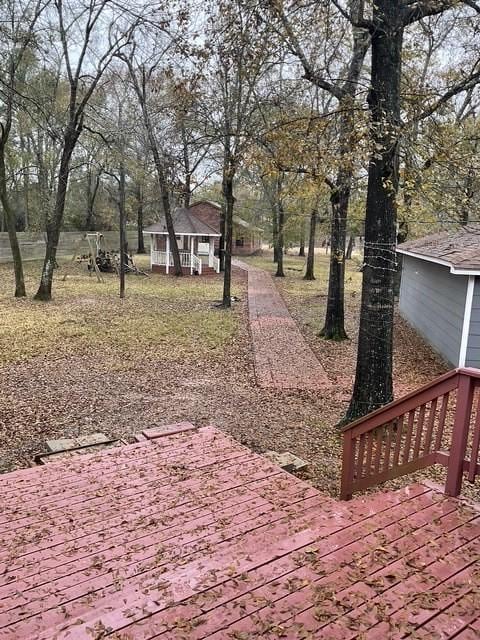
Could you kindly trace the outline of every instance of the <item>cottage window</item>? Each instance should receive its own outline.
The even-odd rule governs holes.
[[[244,245],[244,237],[237,237],[236,240],[236,246],[239,247],[243,247]]]

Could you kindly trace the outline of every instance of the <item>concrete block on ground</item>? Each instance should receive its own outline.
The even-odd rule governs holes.
[[[64,461],[75,456],[99,452],[114,447],[118,447],[127,444],[127,442],[123,440],[111,440],[98,444],[94,444],[87,446],[83,446],[79,448],[71,448],[64,450],[60,450],[45,454],[40,454],[35,457],[35,462],[38,464],[45,464],[53,462]]]
[[[76,449],[80,447],[88,447],[94,445],[110,443],[113,439],[103,433],[95,433],[75,438],[62,438],[54,440],[47,440],[46,443],[47,449],[51,452],[58,452]]]
[[[142,435],[149,439],[154,439],[159,438],[163,436],[172,435],[179,433],[195,430],[198,428],[189,422],[179,422],[181,423],[170,424],[143,430]]]
[[[274,463],[290,473],[294,472],[305,471],[308,467],[308,462],[289,452],[281,452],[283,453],[271,450],[263,454]]]

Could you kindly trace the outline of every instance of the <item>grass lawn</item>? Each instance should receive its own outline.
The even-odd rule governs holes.
[[[113,274],[104,274],[105,283],[99,283],[95,276],[89,276],[86,265],[64,261],[60,265],[54,285],[54,300],[49,303],[36,302],[30,297],[25,300],[12,300],[12,280],[9,265],[0,265],[0,309],[4,320],[0,342],[0,364],[20,362],[42,354],[47,357],[54,354],[70,355],[91,352],[92,356],[106,348],[117,353],[120,359],[126,363],[151,352],[165,359],[198,358],[213,350],[219,349],[233,337],[237,330],[238,319],[236,315],[212,310],[213,300],[221,298],[222,288],[220,279],[184,278],[179,279],[153,274],[149,277],[127,275],[127,297],[121,301],[118,296],[118,278]],[[35,293],[41,264],[28,261],[25,265],[26,284],[29,294]],[[146,265],[148,259],[141,257],[140,262]]]
[[[50,304],[31,300],[38,283],[40,263],[25,264],[29,297],[26,301],[12,299],[13,281],[10,265],[0,265],[0,311],[2,322],[0,337],[0,365],[4,391],[0,399],[0,469],[7,470],[29,464],[34,454],[45,449],[44,440],[101,431],[125,439],[144,428],[186,420],[199,425],[214,424],[256,450],[289,450],[310,461],[310,478],[321,490],[336,493],[340,466],[340,437],[334,426],[346,409],[353,379],[361,275],[354,260],[347,264],[346,300],[348,341],[341,343],[327,342],[318,337],[325,309],[328,267],[328,257],[317,255],[315,282],[302,281],[303,259],[288,255],[285,260],[286,278],[274,280],[293,315],[334,385],[327,392],[260,390],[255,384],[246,305],[246,281],[244,272],[234,270],[234,293],[241,299],[230,312],[214,306],[221,296],[222,277],[127,276],[127,298],[119,300],[117,278],[107,274],[103,285],[87,274],[86,266],[62,261],[54,282],[54,299]],[[397,319],[395,361],[397,394],[404,393],[442,372],[445,367],[402,321]],[[274,271],[270,255],[246,259],[260,267]],[[136,261],[146,265],[147,258]]]

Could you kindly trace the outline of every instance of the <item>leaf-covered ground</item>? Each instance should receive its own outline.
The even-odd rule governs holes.
[[[322,432],[327,442],[325,446],[334,450],[333,446],[336,430],[332,427],[347,407],[353,383],[357,348],[361,282],[360,261],[355,258],[346,262],[345,306],[348,340],[343,342],[326,341],[319,337],[326,309],[329,256],[324,255],[323,251],[316,256],[315,281],[303,281],[304,259],[291,255],[284,257],[286,278],[275,278],[275,282],[291,313],[299,325],[306,339],[321,362],[338,391],[333,393],[322,408]],[[402,318],[396,312],[394,338],[394,393],[397,398],[425,384],[449,369],[449,365],[433,352]],[[438,484],[444,484],[445,473],[443,468],[436,466],[386,484],[392,487],[400,486],[412,481],[426,478]],[[250,257],[247,261],[274,274],[275,268],[269,255]],[[462,494],[475,500],[480,500],[480,486],[464,482]],[[336,449],[331,459],[333,465],[341,455],[340,449]],[[328,471],[328,464],[323,463],[317,473]]]
[[[311,462],[310,477],[319,488],[334,494],[338,487],[340,460],[340,439],[334,425],[341,417],[348,402],[355,361],[355,330],[358,314],[360,277],[355,261],[349,262],[347,280],[347,328],[351,340],[341,343],[326,342],[318,337],[325,308],[328,261],[324,255],[318,255],[316,282],[302,281],[303,258],[286,257],[286,278],[275,281],[289,308],[335,385],[325,393],[265,390],[255,386],[246,310],[246,274],[236,271],[234,292],[240,299],[231,313],[214,306],[221,296],[221,277],[177,279],[154,274],[149,278],[133,276],[127,277],[127,298],[122,301],[117,296],[118,280],[109,274],[102,285],[88,275],[85,266],[63,262],[56,274],[54,301],[46,304],[32,301],[40,267],[39,263],[27,263],[27,283],[30,299],[18,301],[12,298],[12,279],[10,265],[0,265],[0,311],[3,329],[0,333],[0,357],[3,393],[0,399],[0,468],[6,470],[29,464],[34,454],[43,450],[45,439],[102,431],[125,439],[144,428],[185,420],[201,425],[215,424],[256,450],[289,450]],[[443,372],[446,368],[403,321],[397,318],[395,364],[396,394],[402,394]],[[270,256],[253,259],[257,266],[271,269]]]

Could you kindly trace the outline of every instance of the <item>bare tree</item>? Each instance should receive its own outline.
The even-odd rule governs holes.
[[[171,146],[175,155],[174,160],[175,170],[178,175],[182,205],[185,209],[190,206],[193,193],[212,175],[212,169],[207,166],[212,149],[212,139],[202,131],[201,122],[202,80],[204,63],[200,58],[196,63],[194,72],[189,73],[187,69],[182,70],[182,74],[173,76],[170,85],[170,107],[172,126],[172,137]]]
[[[164,47],[148,64],[137,59],[137,47],[134,46],[129,54],[120,56],[127,65],[134,90],[137,96],[141,110],[143,122],[150,149],[152,153],[157,176],[157,181],[161,197],[162,204],[174,265],[174,272],[176,276],[182,276],[182,270],[178,245],[175,233],[170,201],[170,186],[168,180],[165,160],[157,136],[153,116],[152,96],[157,92],[162,81],[162,71],[161,66]],[[166,48],[168,49],[171,43],[167,43]]]
[[[8,0],[1,9],[2,25],[0,32],[0,36],[2,43],[2,58],[0,70],[0,98],[3,103],[2,116],[0,123],[0,196],[13,260],[15,279],[15,297],[25,297],[26,293],[21,253],[16,233],[16,220],[10,201],[8,189],[8,179],[6,167],[6,155],[12,129],[14,114],[18,96],[18,86],[25,58],[36,36],[36,26],[39,18],[48,3],[48,0],[38,0],[19,2]]]
[[[342,340],[347,337],[344,325],[344,292],[346,229],[354,163],[355,101],[364,61],[370,42],[369,32],[363,24],[364,0],[349,0],[347,8],[343,11],[353,24],[349,59],[335,81],[331,81],[329,77],[333,72],[329,69],[324,72],[316,70],[314,61],[309,58],[296,34],[293,24],[279,3],[271,1],[272,11],[280,21],[282,32],[293,54],[297,56],[303,66],[305,78],[320,89],[328,93],[338,101],[338,137],[339,167],[335,181],[327,180],[331,190],[331,246],[328,297],[325,321],[321,334],[325,339]],[[327,63],[333,67],[340,65],[337,59],[333,56]]]
[[[243,0],[223,0],[218,4],[217,11],[211,17],[211,30],[209,46],[212,53],[211,98],[208,104],[209,111],[208,128],[221,147],[223,207],[221,225],[221,261],[224,272],[223,306],[227,308],[231,307],[231,266],[234,204],[234,181],[249,142],[247,131],[251,129],[256,110],[255,89],[268,65],[267,27],[259,27],[257,19],[257,9],[253,4]]]
[[[121,17],[112,15],[108,0],[87,0],[70,4],[60,0],[54,0],[56,20],[62,51],[62,58],[66,71],[68,91],[68,105],[65,123],[60,138],[61,155],[57,179],[54,208],[47,218],[46,225],[47,243],[40,284],[34,299],[46,301],[51,300],[52,292],[53,273],[56,263],[56,255],[64,214],[72,156],[84,126],[87,107],[105,71],[113,58],[130,40],[133,25],[122,25]]]

